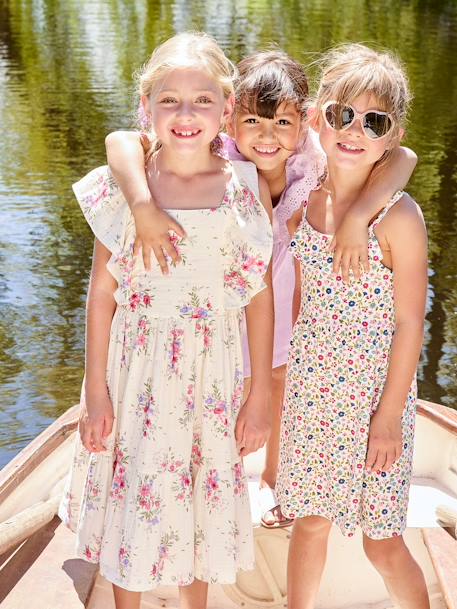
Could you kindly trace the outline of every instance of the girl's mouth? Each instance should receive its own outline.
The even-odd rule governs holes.
[[[199,129],[192,129],[176,128],[172,128],[171,131],[173,135],[181,139],[189,139],[197,135],[202,131]]]
[[[265,157],[269,157],[273,156],[278,152],[280,148],[278,146],[256,145],[258,146],[253,146],[253,148],[257,154],[258,154]]]
[[[362,148],[358,147],[351,144],[347,143],[338,142],[337,145],[338,149],[346,153],[353,154],[359,154],[363,152],[365,150]]]

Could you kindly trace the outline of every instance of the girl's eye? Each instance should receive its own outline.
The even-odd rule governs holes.
[[[162,99],[161,98],[160,103],[165,104],[167,104],[176,103],[176,99],[171,97],[166,97]]]
[[[248,124],[257,124],[258,122],[256,118],[252,118],[251,116],[251,118],[247,118],[244,122]]]
[[[205,96],[199,96],[201,97],[197,98],[196,103],[204,104],[208,104],[212,103],[212,101],[209,97]]]
[[[287,126],[292,124],[291,122],[286,119],[279,119],[278,122],[279,125],[282,126]]]

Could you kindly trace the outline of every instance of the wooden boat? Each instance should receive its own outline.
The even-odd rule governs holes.
[[[76,405],[49,427],[0,472],[0,602],[2,609],[114,609],[111,587],[97,572],[97,567],[73,557],[74,535],[65,528],[55,514],[72,451],[72,440],[77,424],[77,409]],[[433,609],[457,609],[457,542],[454,538],[457,515],[457,412],[442,406],[419,401],[413,480],[411,491],[406,541],[424,571]],[[290,529],[267,530],[259,525],[260,509],[257,496],[258,478],[264,455],[260,452],[245,459],[249,477],[256,551],[256,570],[240,574],[236,583],[228,586],[210,586],[209,609],[263,608],[278,609],[286,607],[286,563]],[[363,554],[360,536],[345,539],[335,527],[331,534],[328,560],[318,601],[318,609],[385,609],[393,607],[380,578]],[[178,607],[177,590],[161,588],[143,595],[142,608]],[[437,520],[437,510],[447,528],[440,526]]]

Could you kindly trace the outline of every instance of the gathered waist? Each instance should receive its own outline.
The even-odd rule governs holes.
[[[210,306],[206,303],[201,305],[197,304],[156,302],[149,294],[144,294],[135,292],[131,294],[129,299],[117,303],[117,308],[125,314],[129,314],[137,316],[145,316],[149,318],[166,319],[179,319],[185,321],[191,321],[210,322],[219,318],[235,317],[239,317],[245,309],[241,307],[228,308]]]

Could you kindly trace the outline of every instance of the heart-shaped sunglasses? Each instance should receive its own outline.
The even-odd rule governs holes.
[[[332,100],[326,102],[322,107],[323,116],[328,126],[335,130],[343,130],[347,129],[353,124],[355,120],[360,119],[364,134],[369,138],[373,140],[383,138],[389,134],[393,126],[393,121],[390,114],[379,110],[371,110],[361,113],[357,112],[352,106]]]

